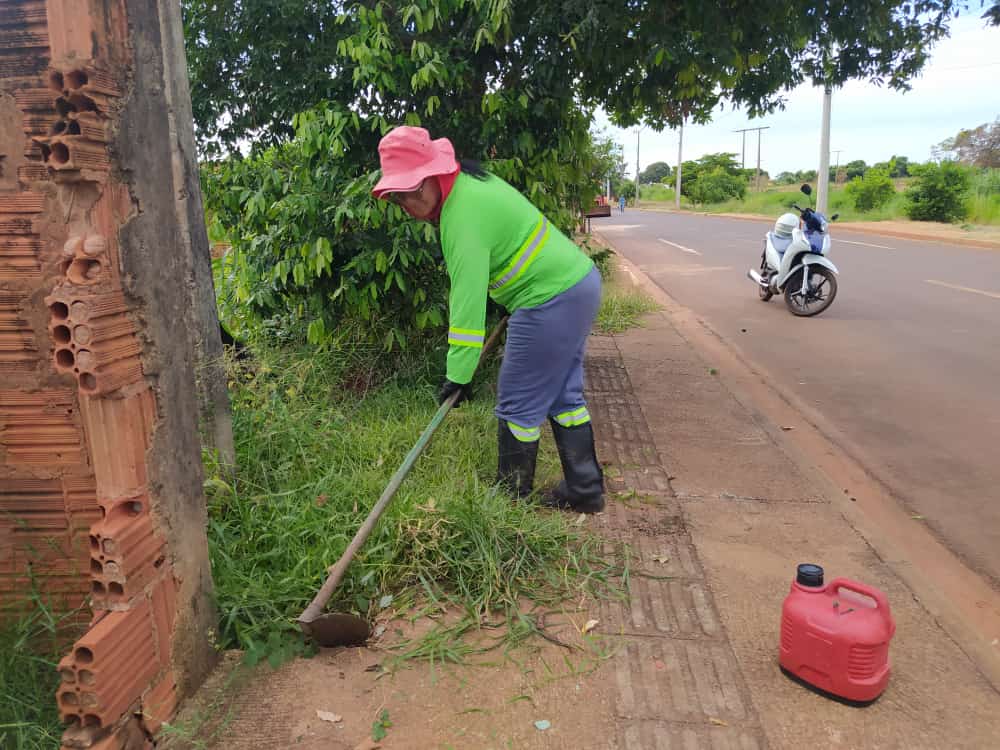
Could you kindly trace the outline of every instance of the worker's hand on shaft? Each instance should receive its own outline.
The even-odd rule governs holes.
[[[439,391],[438,400],[439,405],[444,403],[453,393],[457,392],[461,393],[454,404],[455,407],[471,397],[471,384],[461,384],[455,383],[447,379],[445,379]]]

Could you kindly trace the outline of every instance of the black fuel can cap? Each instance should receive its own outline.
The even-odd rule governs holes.
[[[797,574],[796,581],[801,585],[811,587],[819,587],[823,586],[824,580],[824,571],[821,566],[814,564],[799,564],[797,567]]]

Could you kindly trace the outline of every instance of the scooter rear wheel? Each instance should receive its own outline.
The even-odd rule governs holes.
[[[773,293],[768,285],[768,287],[758,285],[758,292],[760,300],[766,302],[770,300],[773,296]],[[768,273],[765,254],[762,253],[760,270],[761,276],[766,279],[768,278]]]

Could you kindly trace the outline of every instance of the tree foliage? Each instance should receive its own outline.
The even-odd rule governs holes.
[[[690,0],[667,4],[633,0],[625,4],[582,0],[337,0],[182,0],[198,137],[202,153],[217,159],[204,168],[207,202],[234,248],[226,269],[236,298],[260,315],[294,315],[310,321],[310,338],[319,340],[344,317],[363,320],[390,345],[404,341],[406,331],[441,322],[444,294],[435,229],[403,220],[397,208],[374,202],[368,193],[377,176],[377,141],[395,124],[419,124],[452,140],[460,156],[482,159],[566,230],[599,190],[606,175],[624,176],[620,148],[590,134],[592,108],[602,104],[619,125],[643,119],[654,127],[707,118],[723,97],[758,114],[780,105],[781,92],[804,80],[827,80],[835,85],[855,76],[899,87],[921,67],[932,42],[944,34],[952,0],[844,2],[810,11],[786,0],[708,5]],[[685,193],[689,195],[701,176],[707,179],[695,193],[702,199],[745,189],[746,175],[729,155],[720,162],[708,157],[685,165]]]
[[[503,91],[518,96],[517,84],[554,92],[556,83],[587,106],[601,104],[623,127],[643,120],[656,128],[679,125],[685,118],[704,123],[723,99],[746,109],[752,116],[770,112],[783,103],[783,93],[806,81],[839,85],[851,79],[865,79],[900,90],[923,67],[932,44],[946,34],[948,21],[960,6],[950,0],[842,0],[811,7],[783,0],[762,0],[750,4],[733,0],[709,4],[694,0],[667,3],[638,0],[623,3],[586,0],[532,1],[514,4],[509,0],[364,0],[358,3],[306,0],[182,0],[196,119],[202,144],[213,142],[232,148],[241,138],[270,143],[290,136],[290,115],[323,100],[351,102],[361,106],[388,103],[361,84],[383,76],[382,95],[398,96],[401,110],[413,110],[408,78],[384,64],[402,62],[411,76],[414,72],[408,52],[418,51],[423,87],[441,79],[441,65],[454,65],[462,90]],[[439,102],[447,110],[452,104],[450,93]],[[350,38],[347,58],[342,45]],[[497,33],[504,44],[491,43]]]
[[[704,155],[698,159],[683,162],[681,173],[681,194],[698,203],[709,203],[720,202],[732,197],[742,197],[745,193],[749,176],[755,171],[741,168],[735,158],[736,153],[717,153]],[[698,185],[703,178],[707,179],[703,185]]]
[[[908,157],[893,155],[889,161],[876,163],[873,168],[886,171],[891,178],[902,178],[910,176],[909,169],[910,163]]]
[[[845,190],[848,197],[852,202],[856,210],[866,212],[883,206],[891,200],[895,194],[895,187],[887,170],[873,167],[867,170],[863,176],[854,179],[847,183]]]
[[[582,206],[593,201],[608,167],[620,168],[621,152],[609,138],[591,138],[589,117],[573,96],[571,67],[540,66],[545,54],[536,43],[511,45],[510,9],[505,3],[428,0],[423,4],[354,4],[336,19],[342,33],[336,48],[338,70],[352,79],[352,96],[306,109],[293,118],[294,138],[266,149],[260,144],[249,157],[220,160],[204,170],[207,203],[232,240],[232,275],[236,295],[261,316],[291,314],[310,320],[310,339],[318,341],[345,317],[363,320],[390,344],[403,342],[407,330],[441,324],[444,291],[436,229],[407,220],[397,208],[376,201],[368,194],[377,177],[377,145],[381,136],[398,123],[421,125],[452,140],[460,156],[485,160],[492,171],[515,185],[564,230],[571,230]]]
[[[184,27],[193,111],[200,145],[204,153],[228,152],[242,143],[269,145],[293,136],[292,115],[321,101],[349,101],[355,97],[353,83],[337,53],[337,44],[351,29],[338,23],[340,4],[316,0],[182,0]]]
[[[718,166],[708,171],[702,172],[690,185],[688,194],[692,201],[699,204],[708,204],[722,202],[730,198],[741,198],[745,195],[747,187],[746,178],[730,174]]]
[[[939,158],[943,157],[952,158],[964,164],[985,168],[1000,168],[1000,117],[992,123],[983,124],[973,129],[963,129],[952,138],[944,140],[934,148],[935,155]]]
[[[865,79],[895,89],[908,89],[908,82],[925,64],[931,45],[947,33],[947,22],[957,6],[951,0],[904,2],[889,0],[849,0],[807,5],[778,0],[703,2],[692,0],[668,3],[637,0],[623,4],[584,1],[559,3],[562,16],[570,29],[565,37],[577,53],[582,89],[588,100],[602,104],[624,127],[643,121],[655,127],[678,126],[685,119],[708,122],[715,107],[724,100],[745,108],[753,116],[771,112],[783,103],[782,94],[803,82],[839,86],[851,79]]]
[[[609,181],[612,194],[617,195],[621,185],[625,180],[625,172],[626,168],[622,145],[612,136],[603,131],[591,131],[591,178],[600,188],[599,193],[604,194]]]
[[[639,173],[639,179],[641,184],[655,184],[662,183],[670,177],[672,173],[670,166],[666,162],[658,161],[652,163]]]
[[[800,184],[814,181],[817,176],[817,170],[799,170],[795,172],[783,172],[778,174],[775,180],[778,184]]]
[[[930,162],[922,165],[915,165],[910,169],[916,178],[904,194],[907,200],[905,210],[910,219],[923,221],[957,222],[962,220],[967,216],[968,208],[966,200],[971,183],[970,168],[953,161],[944,161],[939,163]]]

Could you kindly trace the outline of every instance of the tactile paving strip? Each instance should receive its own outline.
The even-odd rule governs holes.
[[[727,638],[665,470],[613,337],[592,337],[586,364],[588,407],[593,418],[598,454],[605,467],[609,506],[596,524],[606,539],[605,552],[627,562],[630,572],[627,601],[607,600],[601,606],[602,630],[622,636],[613,660],[618,726],[613,746],[623,750],[763,750],[768,746],[737,662]]]

